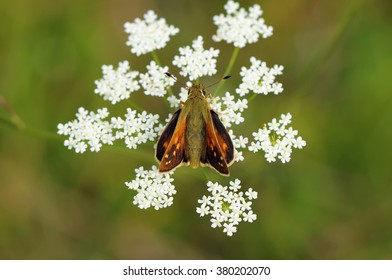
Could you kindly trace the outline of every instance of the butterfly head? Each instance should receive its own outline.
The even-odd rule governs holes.
[[[197,96],[201,96],[205,97],[206,95],[205,86],[201,84],[192,84],[192,86],[188,87],[188,96],[192,95]]]

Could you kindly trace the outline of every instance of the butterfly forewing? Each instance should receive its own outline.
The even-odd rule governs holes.
[[[167,172],[172,170],[179,166],[182,162],[186,163],[188,161],[185,156],[185,140],[186,122],[186,118],[184,117],[181,118],[181,110],[177,110],[179,116],[173,115],[173,124],[169,122],[168,126],[167,126],[162,134],[161,139],[164,135],[167,136],[171,136],[170,138],[162,139],[162,147],[161,149],[166,148],[160,160],[158,154],[158,145],[157,148],[157,158],[160,162],[159,169],[160,172]],[[173,125],[175,125],[175,128],[173,132],[171,132]],[[165,133],[166,129],[168,129],[167,135]],[[160,138],[158,142],[161,142]]]
[[[212,119],[214,125],[214,129],[215,133],[218,143],[227,165],[229,166],[232,164],[234,157],[234,149],[233,144],[231,138],[226,129],[220,120],[217,114],[212,110],[210,110]]]
[[[176,127],[181,110],[182,109],[180,109],[175,112],[170,120],[164,129],[158,141],[156,148],[156,160],[161,161],[170,142]]]
[[[223,151],[230,152],[230,146],[232,149],[233,145],[232,142],[223,125],[220,121],[216,113],[211,110],[210,118],[213,118],[206,121],[206,163],[223,175],[229,175],[228,164],[226,158],[232,160],[232,155],[228,155]],[[227,135],[223,134],[222,136],[222,132],[221,127]],[[215,121],[212,119],[216,117]],[[224,150],[221,150],[223,146]],[[215,125],[216,122],[218,126]]]

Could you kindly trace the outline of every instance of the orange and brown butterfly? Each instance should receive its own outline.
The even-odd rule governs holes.
[[[158,141],[156,148],[156,158],[159,163],[159,171],[163,173],[171,171],[180,166],[184,165],[188,165],[194,168],[201,166],[209,166],[221,174],[226,176],[230,175],[228,167],[233,163],[234,157],[234,150],[233,143],[226,129],[220,120],[216,112],[211,109],[206,97],[205,87],[201,84],[192,84],[188,89],[188,98],[174,114],[164,129]],[[164,73],[168,76],[175,79],[170,73]],[[225,76],[224,80],[231,76]]]

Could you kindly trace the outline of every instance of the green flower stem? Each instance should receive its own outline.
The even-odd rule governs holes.
[[[202,171],[203,176],[204,176],[206,181],[211,181],[211,179],[207,171],[203,168]]]
[[[20,130],[22,128],[18,126],[14,123],[14,122],[8,119],[1,117],[0,118],[0,123],[2,123],[10,127],[15,128]]]
[[[153,150],[149,144],[149,147],[148,147],[138,146],[137,149],[130,149],[122,145],[118,144],[113,144],[115,145],[103,145],[101,149],[101,151],[114,153],[123,155],[128,156],[133,160],[138,160],[152,162],[152,163],[156,163],[154,156]]]
[[[62,136],[50,131],[43,130],[29,127],[25,127],[25,128],[23,131],[32,136],[37,137],[42,139],[53,140],[63,141],[64,140]]]
[[[151,53],[154,61],[158,64],[158,66],[162,67],[158,56],[156,52],[157,51],[152,51]]]
[[[249,98],[248,99],[248,103],[250,103],[253,99],[254,101],[255,97],[259,94],[253,93],[253,95]]]
[[[240,48],[236,47],[235,47],[229,62],[228,66],[225,71],[225,75],[223,76],[229,75],[232,70],[233,67],[238,55]]]
[[[235,47],[232,54],[228,65],[224,73],[225,73],[224,76],[226,76],[230,74],[233,68],[235,62],[238,56],[238,55],[240,48],[236,47]],[[217,86],[216,91],[214,92],[218,93],[222,85],[222,83],[219,83]]]
[[[14,109],[3,96],[0,96],[0,108],[5,112],[7,117],[1,116],[0,119],[0,123],[2,123],[21,132],[31,136],[46,139],[58,140],[62,139],[60,136],[52,132],[39,129],[32,128],[27,126]]]
[[[154,61],[156,62],[158,66],[162,67],[158,56],[156,52],[157,51],[152,51],[151,53]],[[167,90],[170,95],[174,95],[173,91],[172,91],[171,87],[167,87],[169,88]],[[164,99],[165,101],[165,105],[166,103],[167,108],[170,108],[170,105],[166,98]]]
[[[0,119],[0,123],[4,123],[10,127],[15,129],[21,132],[31,136],[43,139],[52,140],[63,140],[61,136],[56,133],[44,130],[33,128],[26,126],[24,122],[19,118],[18,117],[18,121],[15,121],[15,118],[6,119],[6,118],[1,117]]]
[[[127,99],[126,101],[129,106],[133,109],[138,110],[136,111],[142,112],[143,110],[143,109],[129,100]]]
[[[24,122],[22,120],[13,108],[8,102],[5,97],[1,96],[0,97],[0,109],[1,109],[9,116],[9,120],[5,119],[7,118],[2,118],[1,120],[9,125],[14,126],[19,129],[23,129],[25,126]]]

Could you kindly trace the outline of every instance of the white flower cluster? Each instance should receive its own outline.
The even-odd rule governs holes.
[[[128,108],[125,116],[125,120],[119,117],[111,119],[111,124],[116,131],[115,136],[116,139],[125,139],[126,146],[130,149],[136,149],[139,144],[145,143],[148,141],[154,141],[158,135],[158,130],[160,130],[159,121],[159,115],[155,114],[150,114],[145,111],[141,113],[137,113],[137,111]]]
[[[273,31],[273,27],[265,25],[265,20],[261,17],[262,11],[259,5],[255,5],[249,8],[248,12],[243,8],[239,8],[239,3],[229,0],[224,7],[228,15],[221,14],[213,17],[214,23],[217,27],[217,33],[213,36],[213,40],[218,42],[223,40],[229,43],[233,43],[235,47],[243,48],[247,44],[257,42],[260,35],[264,38],[270,37]]]
[[[139,56],[153,51],[165,47],[171,36],[173,36],[179,32],[179,29],[173,26],[166,24],[166,20],[163,18],[158,19],[154,11],[150,10],[144,16],[144,21],[138,18],[132,23],[128,22],[124,24],[125,32],[129,34],[126,44],[131,47],[131,52]]]
[[[188,92],[187,88],[182,87],[179,94],[168,96],[167,101],[168,101],[171,108],[179,108],[181,103],[186,101],[188,96]]]
[[[189,76],[189,80],[195,80],[200,77],[208,75],[211,76],[217,72],[216,67],[216,58],[219,54],[219,50],[211,48],[209,50],[205,50],[203,46],[203,40],[202,36],[197,36],[199,37],[192,42],[192,48],[189,46],[179,48],[180,55],[174,57],[173,64],[180,68],[180,74],[183,76]]]
[[[167,87],[174,85],[175,80],[167,77],[164,73],[168,72],[169,68],[167,66],[163,67],[158,66],[155,61],[151,61],[149,65],[147,65],[147,70],[148,70],[146,74],[140,74],[140,83],[144,90],[144,93],[147,95],[163,97],[167,91]]]
[[[160,129],[159,122],[159,115],[148,114],[145,110],[141,113],[137,113],[137,111],[128,108],[125,116],[125,120],[119,117],[111,119],[112,126],[117,130],[115,135],[116,139],[125,139],[125,143],[129,149],[136,149],[138,145],[145,143],[148,141],[154,141],[158,135],[157,131]]]
[[[299,132],[291,127],[287,128],[287,125],[291,123],[291,119],[292,117],[290,113],[286,114],[287,115],[282,114],[280,120],[278,121],[274,118],[268,125],[257,131],[252,134],[254,138],[255,142],[251,142],[249,149],[250,151],[255,152],[262,150],[265,152],[265,157],[268,162],[275,162],[277,156],[283,164],[290,161],[291,157],[292,149],[295,148],[301,149],[306,146],[306,142],[301,136],[297,136]]]
[[[173,197],[176,193],[175,186],[171,183],[174,179],[170,176],[173,172],[164,174],[160,174],[156,166],[152,166],[151,170],[146,170],[142,167],[135,169],[136,177],[134,180],[125,183],[128,188],[137,191],[137,195],[134,196],[133,204],[137,206],[142,209],[146,209],[152,207],[156,210],[167,207],[172,205],[173,201]]]
[[[130,71],[130,67],[128,61],[121,62],[116,70],[114,70],[112,65],[102,65],[103,79],[95,81],[96,86],[95,93],[103,96],[104,100],[107,100],[114,104],[122,100],[129,98],[131,93],[138,90],[140,87],[138,82],[136,79],[139,74],[137,71]]]
[[[251,57],[250,60],[251,64],[251,68],[242,67],[240,74],[243,78],[242,77],[242,82],[236,90],[236,91],[241,97],[247,94],[251,91],[258,94],[262,94],[266,95],[272,92],[277,95],[283,91],[282,83],[275,82],[276,75],[282,75],[283,71],[283,66],[276,65],[272,68],[268,68],[265,62],[258,60],[254,57]]]
[[[210,181],[207,183],[208,191],[210,192],[210,196],[204,196],[197,201],[201,206],[196,208],[196,212],[200,214],[201,217],[211,215],[211,227],[215,228],[218,227],[223,227],[223,231],[229,236],[232,236],[237,230],[237,226],[241,221],[248,222],[253,222],[258,217],[253,212],[251,208],[252,203],[251,200],[256,199],[258,194],[251,187],[244,194],[241,190],[241,182],[239,179],[235,179],[235,181],[231,181],[229,187],[220,185],[219,183],[214,183]]]
[[[137,145],[155,140],[161,127],[158,115],[149,114],[144,111],[138,114],[135,110],[128,109],[124,119],[117,117],[112,117],[110,121],[106,120],[109,115],[107,108],[99,109],[97,113],[88,111],[81,107],[76,114],[76,119],[64,124],[58,124],[58,134],[70,137],[64,141],[64,145],[70,149],[74,149],[76,153],[84,153],[89,146],[91,151],[97,152],[101,149],[102,144],[113,145],[113,142],[118,139],[125,139],[126,146],[130,149],[136,149]]]
[[[244,160],[243,153],[240,149],[244,149],[246,148],[249,141],[247,137],[243,137],[242,135],[238,136],[234,135],[233,130],[228,130],[229,134],[233,142],[234,148],[234,160],[237,162],[242,161]]]
[[[86,110],[82,107],[80,107],[76,115],[77,119],[64,124],[58,124],[58,134],[69,136],[69,138],[64,141],[64,145],[70,149],[74,149],[76,153],[84,153],[89,145],[91,151],[98,152],[102,146],[102,144],[107,144],[112,145],[115,139],[112,133],[112,128],[110,123],[105,120],[109,115],[107,108],[98,109],[97,113]]]

